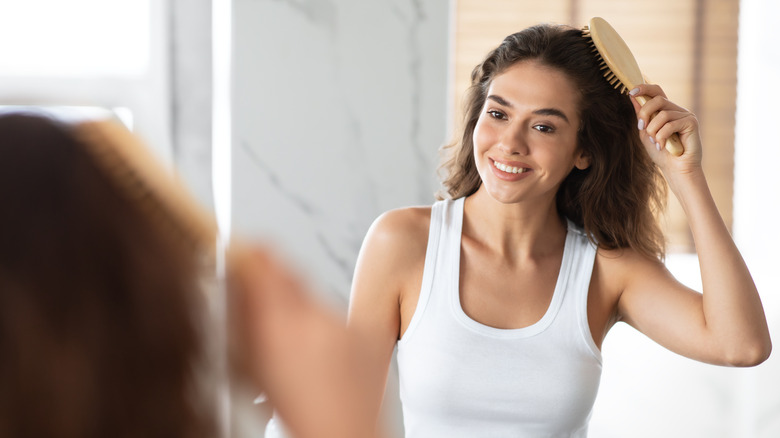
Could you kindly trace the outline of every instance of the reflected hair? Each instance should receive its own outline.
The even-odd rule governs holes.
[[[216,429],[207,404],[200,396],[198,363],[203,356],[198,266],[187,248],[142,207],[124,195],[65,125],[41,116],[14,114],[0,117],[0,319],[0,436],[82,437],[212,437]]]
[[[481,184],[474,157],[473,133],[484,105],[491,82],[498,75],[519,62],[532,61],[564,73],[579,91],[578,102],[580,126],[577,136],[578,145],[590,159],[591,165],[585,170],[574,168],[559,187],[556,197],[557,212],[583,228],[593,242],[606,249],[631,248],[649,258],[664,259],[665,241],[658,219],[664,208],[667,190],[665,182],[658,168],[645,151],[638,134],[636,115],[629,97],[618,92],[603,77],[597,60],[581,31],[567,26],[543,24],[531,27],[508,36],[472,70],[470,86],[464,95],[464,108],[460,131],[454,142],[441,148],[445,158],[441,168],[443,190],[436,197],[454,199],[474,194]]]

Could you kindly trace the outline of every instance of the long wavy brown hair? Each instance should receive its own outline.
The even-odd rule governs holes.
[[[462,133],[454,142],[442,148],[446,157],[441,167],[444,192],[437,197],[459,198],[473,194],[482,185],[473,156],[473,133],[486,99],[487,92],[493,78],[518,62],[532,60],[561,71],[572,80],[579,91],[579,113],[581,124],[577,139],[578,144],[591,159],[591,166],[585,170],[573,169],[560,186],[556,198],[558,213],[584,228],[593,241],[608,249],[629,247],[648,257],[663,259],[665,251],[665,240],[658,222],[658,215],[664,210],[667,190],[663,177],[644,149],[638,134],[636,116],[628,96],[619,93],[603,78],[598,61],[589,43],[580,30],[561,25],[537,25],[509,36],[472,70],[471,85],[465,94]]]
[[[142,208],[126,199],[74,138],[66,126],[43,117],[27,115],[0,115],[0,437],[214,437],[214,423],[197,387],[198,362],[203,353],[200,330],[196,262],[183,243],[169,236]]]

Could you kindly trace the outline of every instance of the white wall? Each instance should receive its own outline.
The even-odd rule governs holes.
[[[762,297],[775,347],[772,357],[762,365],[746,373],[739,383],[740,390],[737,395],[740,405],[737,427],[739,436],[765,438],[780,436],[780,322],[780,257],[777,252],[780,247],[780,236],[776,231],[777,220],[780,215],[780,182],[776,165],[780,162],[780,137],[776,134],[780,115],[780,89],[774,85],[780,74],[780,50],[778,46],[777,27],[780,16],[780,3],[774,0],[742,0],[740,20],[739,74],[735,165],[734,232],[735,238],[746,259]]]

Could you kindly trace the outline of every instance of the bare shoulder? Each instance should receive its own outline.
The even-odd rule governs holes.
[[[397,247],[408,248],[413,247],[421,240],[427,242],[427,237],[429,229],[431,213],[431,206],[425,207],[408,207],[391,210],[384,213],[377,218],[372,225],[366,238],[391,247],[387,249]]]
[[[398,275],[416,267],[425,256],[431,211],[431,207],[407,207],[388,211],[379,216],[371,226],[366,236],[361,253],[361,258],[369,257],[381,263],[387,269]]]
[[[358,259],[353,280],[350,304],[350,320],[353,326],[366,326],[373,330],[378,326],[385,327],[389,338],[398,339],[401,324],[400,305],[408,295],[408,291],[418,288],[423,271],[431,211],[431,207],[407,207],[386,212],[379,216],[371,226],[366,235]]]
[[[427,238],[430,221],[431,207],[407,207],[388,211],[379,216],[371,226],[366,235],[360,254],[356,273],[358,281],[367,275],[379,283],[388,282],[402,287],[406,281],[407,274],[414,275],[414,271],[422,266],[427,245]]]

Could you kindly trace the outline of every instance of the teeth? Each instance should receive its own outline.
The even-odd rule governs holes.
[[[493,163],[495,167],[504,172],[516,174],[518,173],[522,173],[527,171],[527,169],[523,168],[514,167],[505,165],[505,164],[494,161]]]

